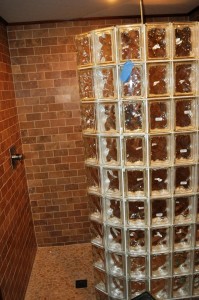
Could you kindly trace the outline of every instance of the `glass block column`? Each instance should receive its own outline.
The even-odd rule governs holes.
[[[94,271],[97,300],[118,299],[129,300],[147,290],[157,299],[199,299],[199,251],[198,142],[198,55],[197,42],[199,34],[198,23],[158,23],[160,24],[132,25],[111,27],[93,31],[76,37],[78,55],[79,81],[82,116],[82,124],[85,146],[85,160],[88,183],[88,193],[89,197]],[[125,82],[121,82],[121,73],[129,60],[133,63]]]

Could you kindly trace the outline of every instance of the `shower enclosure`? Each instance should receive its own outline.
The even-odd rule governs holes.
[[[131,299],[147,290],[157,299],[199,299],[199,252],[198,141],[198,52],[197,45],[199,30],[198,23],[185,22],[187,23],[176,23],[138,24],[100,29],[76,37],[78,55],[79,81],[82,116],[82,124],[85,146],[85,158],[89,197],[96,294],[98,300],[113,299]]]

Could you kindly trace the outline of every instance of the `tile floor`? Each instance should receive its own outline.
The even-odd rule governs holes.
[[[38,248],[31,276],[27,290],[25,300],[96,300],[93,285],[92,254],[91,244],[86,244],[82,244],[62,246],[46,247]],[[88,288],[75,289],[75,281],[81,279],[88,279]]]

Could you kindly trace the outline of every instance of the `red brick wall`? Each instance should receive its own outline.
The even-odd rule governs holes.
[[[12,170],[10,162],[9,148],[14,144],[21,154],[22,149],[20,135],[14,91],[7,38],[6,27],[0,23],[0,285],[4,299],[18,300],[23,298],[29,278],[36,249],[36,245],[27,186],[24,164],[19,164],[16,170]]]
[[[23,146],[23,151],[26,157],[25,162],[30,197],[38,246],[67,244],[85,242],[90,241],[89,230],[88,207],[86,193],[86,182],[84,166],[83,147],[81,130],[79,93],[78,88],[75,45],[74,40],[75,35],[98,28],[112,25],[139,22],[137,19],[113,19],[109,20],[97,20],[83,21],[14,26],[8,28],[9,41],[13,73],[16,92],[17,103]],[[168,17],[157,20],[168,22]]]

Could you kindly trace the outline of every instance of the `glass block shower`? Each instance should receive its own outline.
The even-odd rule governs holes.
[[[199,28],[198,23],[158,23],[160,24],[132,25],[105,28],[77,36],[76,40],[78,55],[79,78],[82,118],[82,124],[85,146],[85,158],[89,198],[95,284],[97,300],[118,299],[129,300],[147,290],[157,299],[199,299],[199,228],[198,121],[198,48]]]

